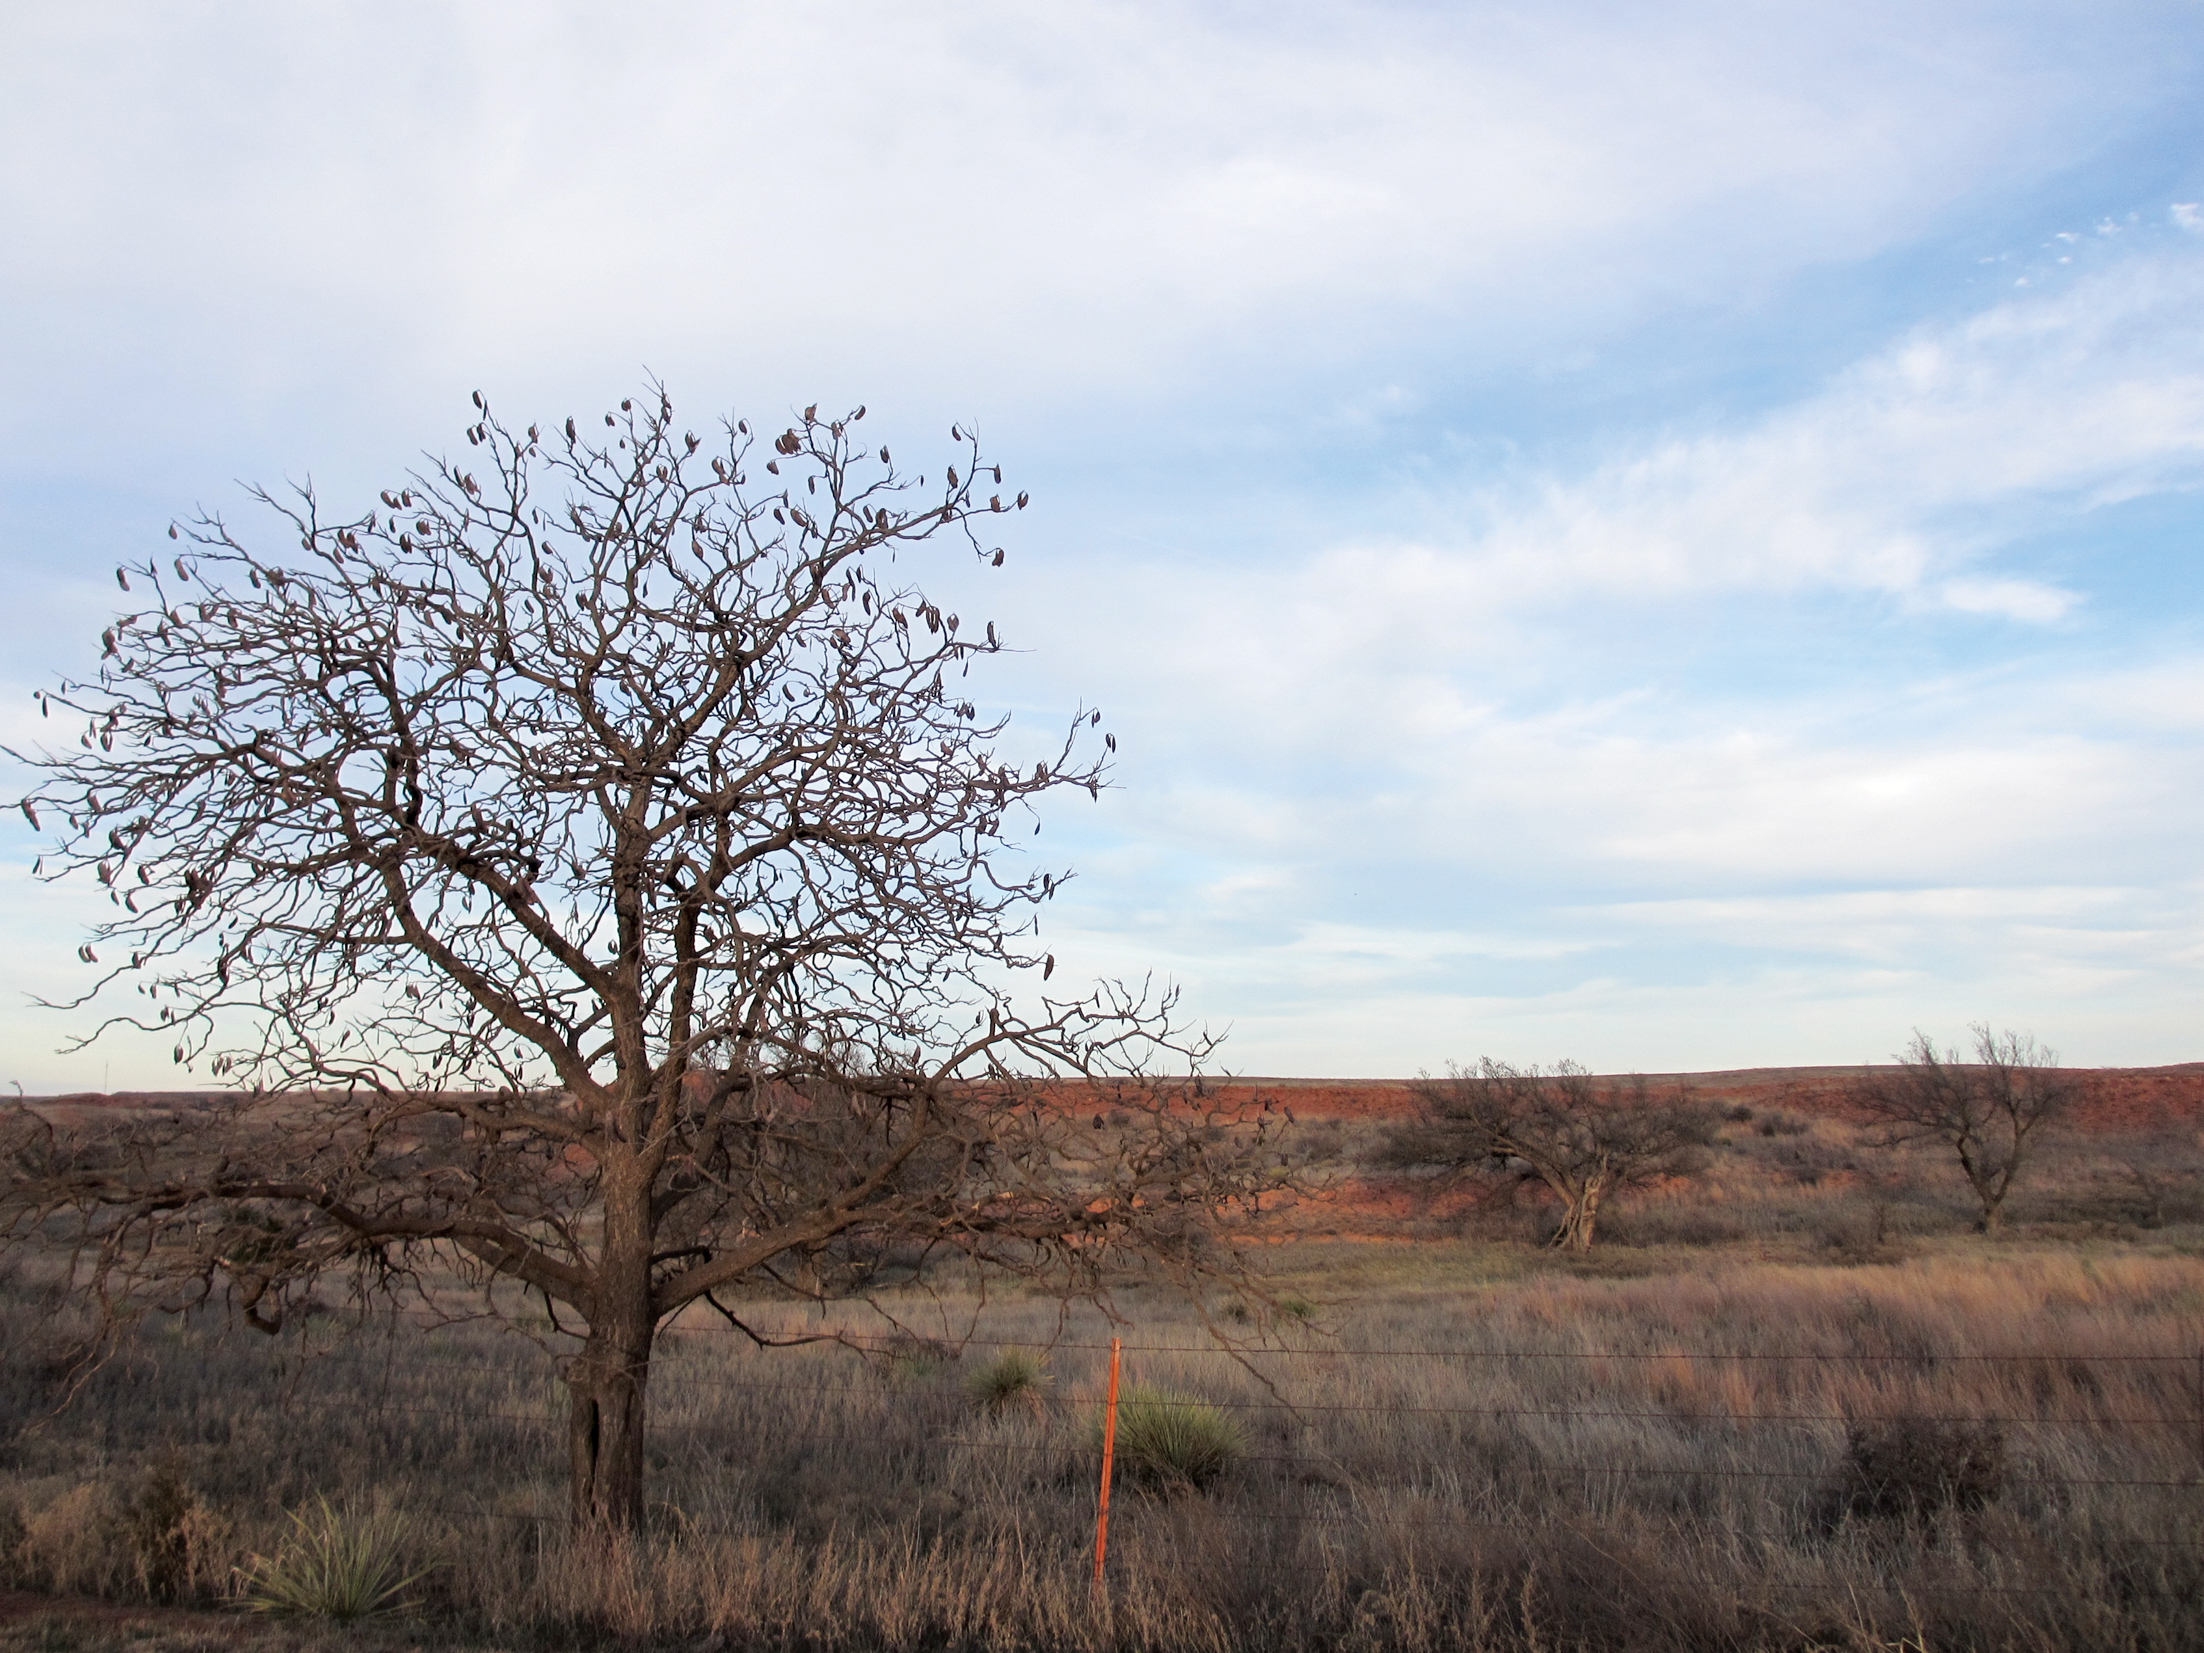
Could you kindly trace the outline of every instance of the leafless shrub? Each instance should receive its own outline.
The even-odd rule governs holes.
[[[1656,1097],[1644,1078],[1602,1079],[1567,1060],[1549,1070],[1516,1067],[1485,1057],[1474,1070],[1451,1065],[1446,1079],[1423,1078],[1414,1088],[1421,1116],[1392,1134],[1383,1160],[1398,1167],[1437,1167],[1453,1177],[1476,1171],[1505,1175],[1518,1166],[1562,1201],[1562,1219],[1551,1243],[1574,1251],[1590,1249],[1605,1201],[1616,1193],[1701,1169],[1714,1132],[1715,1111],[1680,1092]]]
[[[134,1493],[118,1510],[120,1527],[130,1550],[139,1587],[155,1600],[193,1599],[210,1595],[229,1573],[229,1524],[199,1498],[186,1479],[175,1453],[160,1454],[146,1469]]]
[[[1977,1229],[1992,1234],[2001,1227],[2008,1199],[2049,1127],[2069,1112],[2080,1093],[2080,1080],[2058,1069],[2056,1053],[2036,1045],[2033,1037],[1976,1024],[1971,1063],[1957,1051],[1940,1051],[1927,1035],[1918,1032],[1892,1071],[1879,1071],[1852,1087],[1854,1106],[1879,1125],[1885,1146],[1933,1143],[1951,1151],[1979,1207]]]
[[[1927,1520],[1947,1511],[1979,1511],[2003,1491],[2007,1473],[2006,1442],[2000,1425],[1934,1417],[1900,1416],[1852,1423],[1847,1430],[1845,1450],[1833,1495],[1833,1512],[1845,1518],[1885,1520]]]
[[[129,1550],[122,1541],[114,1501],[105,1486],[89,1481],[72,1488],[29,1515],[20,1551],[24,1570],[35,1587],[61,1594],[105,1595],[131,1573]]]

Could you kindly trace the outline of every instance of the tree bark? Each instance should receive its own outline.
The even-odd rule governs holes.
[[[1573,1197],[1565,1197],[1565,1212],[1553,1243],[1558,1248],[1587,1251],[1592,1247],[1600,1206],[1605,1189],[1604,1181],[1595,1180]]]
[[[607,1188],[604,1245],[588,1341],[565,1375],[571,1397],[570,1450],[573,1514],[576,1525],[639,1531],[644,1513],[646,1402],[650,1360],[656,1327],[650,1291],[650,1235],[647,1186],[623,1198],[619,1189]]]
[[[1978,1201],[1980,1215],[1974,1226],[1976,1232],[1985,1235],[1997,1234],[2001,1226],[2003,1204],[2013,1182],[2017,1164],[2009,1162],[2005,1170],[1998,1172],[1962,1152],[1961,1166]]]
[[[570,1446],[573,1516],[577,1527],[606,1527],[622,1530],[639,1530],[643,1520],[645,1468],[645,1407],[650,1339],[647,1330],[639,1337],[593,1330],[587,1346],[566,1375],[571,1397]]]

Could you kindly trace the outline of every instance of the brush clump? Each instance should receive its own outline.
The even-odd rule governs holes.
[[[1005,1349],[969,1376],[966,1391],[978,1409],[996,1417],[1013,1410],[1027,1410],[1037,1415],[1043,1413],[1054,1381],[1045,1357],[1033,1351],[1016,1347]]]
[[[405,1519],[388,1510],[362,1514],[337,1508],[322,1496],[304,1510],[289,1512],[292,1530],[273,1556],[254,1555],[239,1577],[240,1596],[249,1609],[279,1617],[322,1617],[344,1625],[394,1615],[414,1605],[404,1593],[432,1569],[405,1570],[403,1556],[410,1533]]]
[[[1174,1392],[1135,1387],[1120,1399],[1115,1438],[1115,1460],[1118,1472],[1132,1480],[1160,1490],[1205,1490],[1216,1485],[1246,1454],[1246,1438],[1238,1420],[1222,1407]],[[1101,1450],[1106,1419],[1098,1411],[1090,1429],[1096,1451]]]

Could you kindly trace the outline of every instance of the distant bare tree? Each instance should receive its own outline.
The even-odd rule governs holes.
[[[1972,1062],[1955,1049],[1940,1052],[1928,1035],[1918,1032],[1892,1069],[1874,1072],[1852,1088],[1854,1106],[1879,1128],[1883,1145],[1941,1144],[1952,1152],[1979,1205],[1978,1232],[1995,1233],[2001,1225],[2006,1201],[2046,1130],[2071,1109],[2083,1089],[2079,1077],[2059,1070],[2055,1053],[2037,1045],[2032,1037],[1975,1024]]]
[[[2110,1145],[2112,1154],[2136,1194],[2141,1227],[2156,1228],[2196,1209],[2198,1188],[2204,1185],[2204,1145],[2194,1124],[2165,1119],[2142,1131],[2127,1134]]]
[[[1445,1079],[1422,1078],[1414,1087],[1420,1116],[1393,1132],[1382,1157],[1397,1167],[1437,1167],[1456,1176],[1480,1170],[1525,1175],[1543,1183],[1560,1199],[1564,1214],[1552,1244],[1569,1249],[1590,1249],[1605,1201],[1616,1193],[1700,1169],[1714,1131],[1715,1113],[1680,1090],[1657,1097],[1644,1077],[1603,1080],[1574,1062],[1520,1068],[1485,1057],[1474,1069],[1451,1064]]]
[[[461,1270],[538,1295],[565,1343],[576,1517],[632,1525],[643,1512],[645,1388],[658,1329],[694,1304],[739,1320],[728,1294],[839,1295],[949,1253],[1081,1294],[1135,1264],[1187,1283],[1236,1268],[1219,1224],[1283,1178],[1275,1146],[1147,1074],[1197,1071],[1210,1046],[1174,1027],[1170,998],[1116,985],[1051,997],[1033,920],[1065,875],[1019,864],[1006,833],[1047,795],[1103,784],[1100,713],[1082,709],[1041,761],[1012,766],[962,684],[1001,643],[908,585],[897,561],[947,539],[1000,566],[974,525],[1023,504],[966,432],[931,488],[858,439],[863,410],[757,438],[738,420],[700,439],[657,388],[585,431],[508,430],[477,395],[473,462],[438,461],[363,514],[328,522],[311,490],[275,499],[294,551],[253,550],[217,515],[183,528],[184,555],[116,571],[138,603],[107,631],[98,675],[38,698],[82,722],[21,807],[56,831],[44,874],[93,873],[116,909],[83,947],[114,1025],[172,1033],[176,1056],[240,1087],[219,1103],[129,1117],[107,1132],[69,1131],[28,1107],[6,1113],[0,1239],[61,1243],[113,1319],[225,1299],[272,1333],[331,1276],[362,1302]],[[1115,1128],[1072,1118],[1052,1080],[1107,1084]]]

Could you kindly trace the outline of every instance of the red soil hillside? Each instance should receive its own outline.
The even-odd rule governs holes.
[[[2149,1068],[2076,1069],[2088,1084],[2077,1122],[2085,1129],[2121,1131],[2204,1122],[2204,1062]],[[1238,1104],[1259,1111],[1263,1100],[1274,1100],[1299,1119],[1350,1121],[1406,1118],[1415,1105],[1410,1080],[1234,1077],[1206,1082],[1205,1093],[1229,1109]],[[1801,1113],[1843,1116],[1848,1085],[1876,1069],[1865,1067],[1795,1067],[1647,1075],[1656,1088],[1682,1083],[1706,1099],[1727,1106],[1780,1107]],[[206,1091],[77,1093],[60,1096],[24,1098],[55,1119],[85,1118],[103,1110],[187,1107],[222,1093]]]
[[[2074,1123],[2091,1130],[2122,1131],[2204,1121],[2204,1062],[2152,1068],[2073,1070],[2087,1081],[2084,1100]],[[1646,1076],[1658,1088],[1682,1083],[1706,1099],[1726,1106],[1783,1107],[1799,1113],[1845,1115],[1848,1086],[1877,1069],[1861,1067],[1764,1068]],[[1404,1117],[1414,1108],[1414,1094],[1409,1081],[1270,1078],[1236,1078],[1207,1087],[1224,1102],[1273,1096],[1298,1119],[1379,1120]]]

